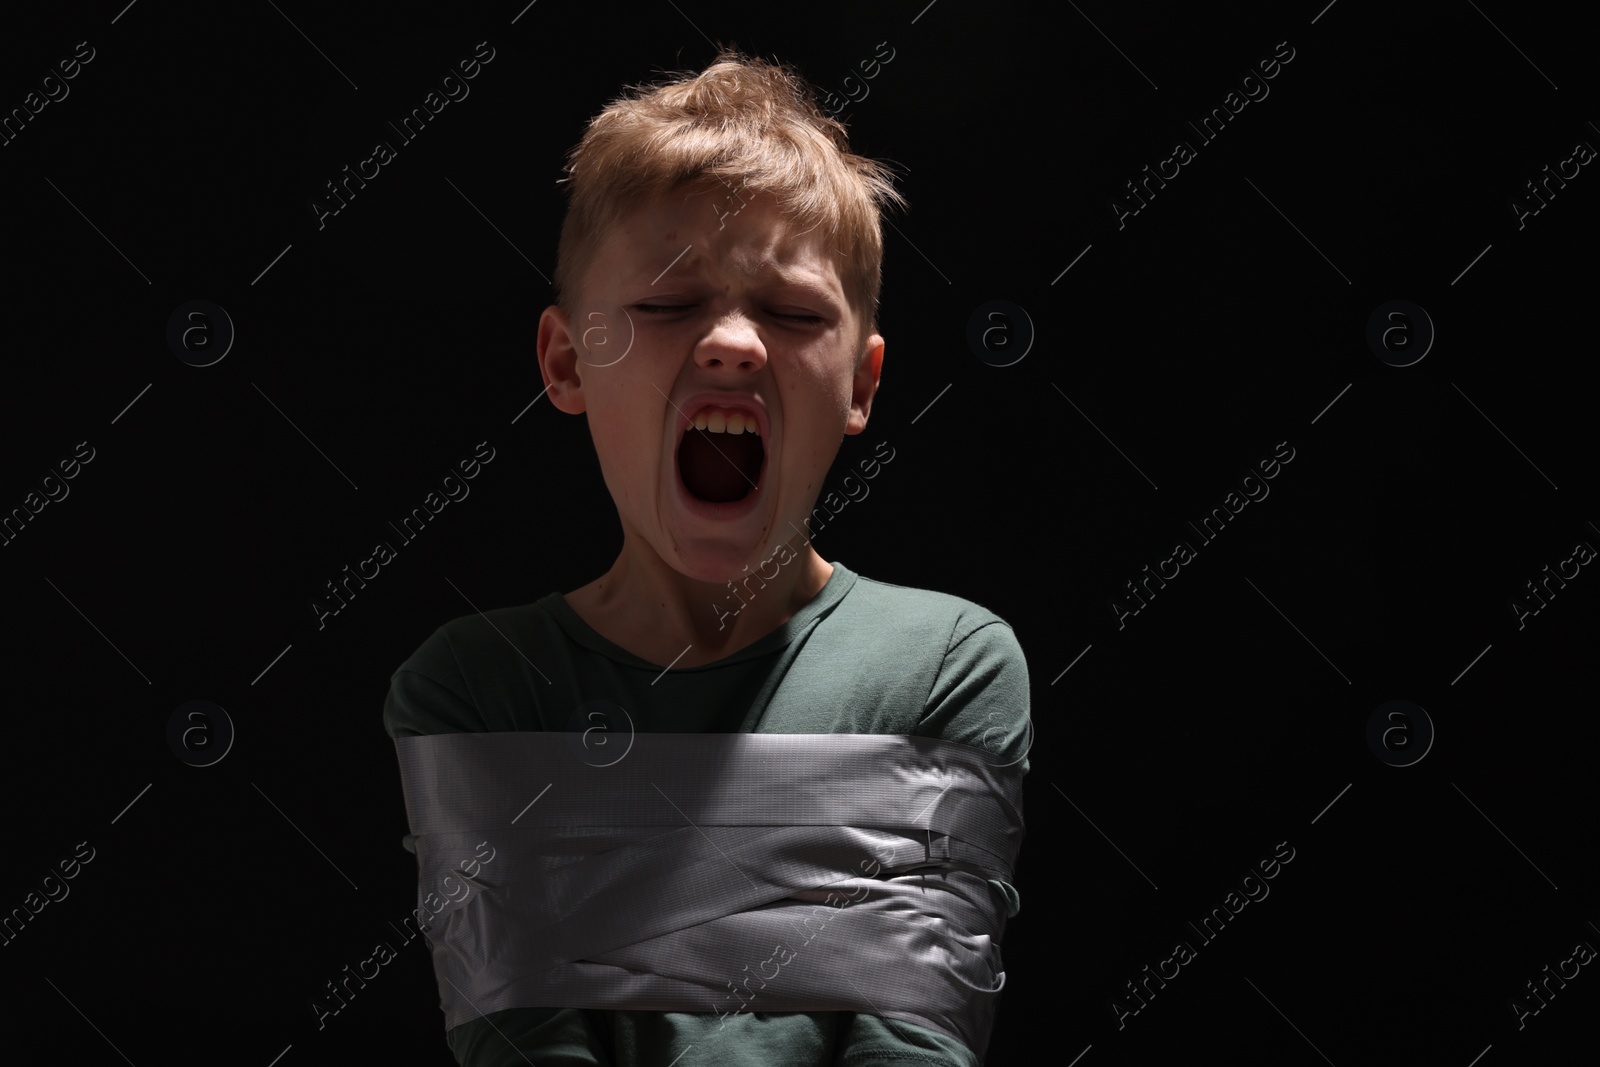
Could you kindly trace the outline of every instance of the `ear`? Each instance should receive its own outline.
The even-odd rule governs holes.
[[[866,339],[864,349],[852,379],[852,400],[845,431],[847,435],[860,434],[865,430],[873,400],[878,390],[885,347],[884,339],[879,334],[872,334]]]
[[[580,369],[581,362],[568,318],[559,306],[551,305],[545,309],[540,317],[537,334],[537,356],[540,372],[552,404],[567,414],[577,414],[586,411]]]

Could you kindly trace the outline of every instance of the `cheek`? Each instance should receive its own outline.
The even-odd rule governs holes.
[[[624,416],[618,415],[623,422],[604,428],[607,466],[613,473],[635,478],[655,475],[662,463],[663,446],[659,427],[646,426],[634,415],[631,425]]]
[[[629,426],[627,419],[607,406],[590,405],[586,413],[589,423],[590,436],[603,473],[609,483],[616,483],[620,479],[625,479],[641,467],[643,450],[636,428]],[[626,488],[626,484],[615,484],[616,489]]]
[[[786,411],[804,412],[803,419],[805,425],[819,428],[816,432],[821,433],[821,427],[827,426],[830,432],[835,422],[842,429],[849,412],[853,392],[850,371],[854,364],[846,362],[842,364],[819,358],[805,362],[796,385],[785,397]]]

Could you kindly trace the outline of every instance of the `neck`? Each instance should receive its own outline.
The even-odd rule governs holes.
[[[686,648],[676,666],[683,667],[713,662],[755,642],[790,619],[822,590],[834,568],[798,535],[782,549],[744,568],[734,579],[719,584],[688,578],[660,558],[645,540],[628,533],[619,556],[605,575],[567,598],[582,618],[609,640],[648,660],[666,662]]]

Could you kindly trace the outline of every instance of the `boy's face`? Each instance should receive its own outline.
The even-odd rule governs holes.
[[[604,477],[625,529],[625,553],[648,546],[673,569],[695,580],[723,583],[764,559],[782,541],[799,546],[806,522],[843,435],[863,432],[878,384],[884,341],[876,333],[861,341],[862,321],[846,300],[840,278],[841,254],[815,232],[792,237],[772,197],[713,184],[661,197],[626,216],[599,251],[583,284],[574,323],[557,306],[546,309],[539,324],[538,357],[553,404],[569,413],[586,412]],[[755,433],[714,432],[732,412],[742,412]],[[690,424],[702,413],[710,418],[706,432]]]

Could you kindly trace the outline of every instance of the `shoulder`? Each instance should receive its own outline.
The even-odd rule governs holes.
[[[497,697],[508,681],[533,665],[523,650],[548,643],[548,638],[540,634],[539,616],[545,614],[535,603],[458,616],[436,627],[397,668],[391,676],[384,714],[385,727],[391,737],[452,732],[472,732],[512,728],[498,721],[500,701]]]
[[[860,599],[854,607],[868,619],[876,618],[885,625],[884,632],[922,648],[942,642],[946,656],[959,649],[966,655],[997,656],[1022,660],[1022,650],[1009,623],[995,612],[973,601],[951,594],[927,589],[896,585],[858,575],[849,599]]]
[[[1023,761],[1031,744],[1030,683],[1025,654],[1010,624],[993,610],[957,595],[888,584],[859,576],[850,596],[863,595],[854,615],[865,628],[887,635],[875,648],[876,659],[905,667],[913,663],[925,664],[925,692],[916,733],[983,748],[1013,763]]]

